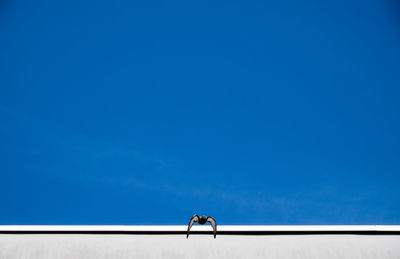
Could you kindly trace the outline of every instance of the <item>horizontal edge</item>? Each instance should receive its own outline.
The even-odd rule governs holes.
[[[217,233],[220,235],[295,235],[318,234],[354,234],[375,235],[379,234],[390,235],[400,235],[400,225],[285,225],[218,225],[218,229]],[[153,234],[157,234],[161,235],[166,234],[183,234],[187,232],[187,225],[0,225],[0,233],[3,234]],[[191,230],[191,233],[198,234],[208,234],[212,233],[212,229],[210,225],[202,226],[195,225]]]

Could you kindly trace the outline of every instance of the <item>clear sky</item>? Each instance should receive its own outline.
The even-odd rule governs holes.
[[[45,0],[2,0],[0,8],[0,224],[186,224],[194,213],[214,216],[219,224],[400,224],[400,4],[390,0],[308,0],[159,1]]]

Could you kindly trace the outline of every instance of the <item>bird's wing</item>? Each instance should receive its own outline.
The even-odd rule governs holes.
[[[196,222],[198,222],[199,218],[200,217],[196,214],[193,216],[192,217],[188,225],[187,233],[187,237],[188,239],[190,228],[191,230],[192,225]]]
[[[207,217],[207,222],[210,222],[211,226],[212,225],[214,236],[214,238],[216,238],[217,226],[216,222],[214,218],[210,216]]]

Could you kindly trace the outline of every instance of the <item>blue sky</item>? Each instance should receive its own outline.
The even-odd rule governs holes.
[[[266,1],[98,1],[90,0],[48,1],[9,0],[0,2],[0,224],[186,224],[194,213],[213,215],[220,224],[400,224],[400,18],[400,4],[390,0]]]

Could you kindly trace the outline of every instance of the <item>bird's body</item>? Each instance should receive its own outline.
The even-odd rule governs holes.
[[[202,225],[205,225],[203,224],[207,223],[207,216],[200,216],[198,220],[198,223]]]

